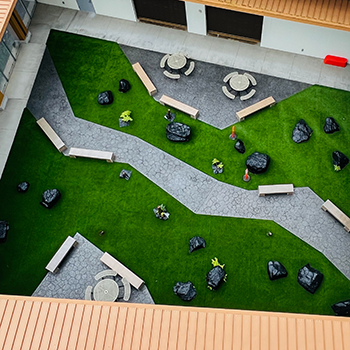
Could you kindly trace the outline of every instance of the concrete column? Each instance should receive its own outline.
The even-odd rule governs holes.
[[[189,2],[185,1],[186,14],[187,24],[187,31],[191,33],[202,35],[207,35],[207,31],[206,14],[205,5],[194,3]]]
[[[133,0],[92,0],[93,5],[97,14],[133,21],[137,21],[137,17],[136,12],[134,6]]]

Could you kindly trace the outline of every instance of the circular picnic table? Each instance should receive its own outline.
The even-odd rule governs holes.
[[[186,65],[187,61],[186,57],[182,54],[181,53],[177,53],[172,55],[167,59],[167,63],[170,68],[175,69],[180,69],[184,67]]]
[[[103,279],[97,283],[93,291],[93,294],[94,300],[99,301],[109,301],[111,302],[116,300],[118,296],[119,292],[119,288],[117,283],[114,280],[110,279]]]
[[[239,74],[231,77],[229,81],[229,84],[232,89],[236,91],[242,91],[246,90],[249,86],[249,80],[245,75]]]

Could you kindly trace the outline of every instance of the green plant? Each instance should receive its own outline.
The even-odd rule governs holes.
[[[163,212],[167,211],[166,206],[164,204],[160,204],[159,207],[162,212]]]
[[[212,165],[214,165],[219,163],[221,162],[217,159],[215,157],[212,161]]]
[[[211,260],[213,267],[219,266],[223,269],[225,265],[226,264],[223,264],[221,265],[218,260],[219,259],[215,257],[215,258]]]
[[[131,111],[129,110],[124,111],[120,116],[120,120],[121,118],[123,122],[127,122],[132,121],[134,120],[130,117]]]
[[[336,165],[334,165],[334,171],[338,172],[339,171],[341,170],[340,166]]]
[[[217,163],[217,167],[219,168],[223,168],[224,165],[221,161],[218,165]]]

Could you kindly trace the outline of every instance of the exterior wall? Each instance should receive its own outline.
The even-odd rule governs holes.
[[[187,2],[186,0],[185,5],[186,11],[187,27],[187,31],[191,33],[202,35],[206,35],[207,33],[206,16],[206,12],[205,5],[195,3]]]
[[[264,17],[261,45],[263,47],[285,51],[293,53],[302,54],[319,58],[324,58],[327,54],[349,58],[350,61],[350,32],[333,29],[284,20],[267,17]]]
[[[137,21],[136,12],[134,7],[133,0],[92,0],[93,5],[97,14],[102,15],[133,21]]]
[[[41,3],[48,4],[71,9],[75,10],[79,10],[79,8],[76,0],[39,0],[36,2]]]

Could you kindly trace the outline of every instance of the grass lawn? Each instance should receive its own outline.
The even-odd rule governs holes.
[[[265,110],[236,125],[237,136],[245,143],[246,153],[241,155],[234,148],[234,142],[229,139],[230,128],[221,131],[178,112],[176,120],[191,126],[193,136],[190,142],[183,144],[176,144],[167,140],[165,134],[166,121],[163,117],[167,109],[155,101],[150,97],[122,51],[116,43],[60,32],[52,31],[48,41],[48,47],[74,112],[76,116],[135,135],[208,174],[228,183],[249,189],[256,189],[259,184],[292,183],[296,186],[308,186],[324,200],[329,198],[350,217],[350,165],[339,172],[333,171],[332,152],[338,150],[350,157],[350,92],[317,86],[313,86],[279,103],[273,108]],[[252,176],[252,180],[248,184],[242,181],[247,156],[256,151],[266,153],[272,158],[268,171],[264,174]],[[292,131],[295,125],[302,117],[314,131],[309,141],[298,145],[291,140]],[[331,135],[325,134],[323,130],[324,121],[327,116],[332,116],[340,126],[341,131]],[[110,90],[114,93],[115,101],[111,106],[100,106],[97,102],[98,93],[105,90]],[[134,120],[128,128],[119,128],[118,119],[123,110],[131,110]],[[212,175],[211,160],[216,157],[225,164],[224,173],[219,175]],[[126,95],[118,92],[118,83],[123,77],[131,82],[132,88]]]
[[[10,222],[9,240],[0,246],[0,293],[30,295],[45,275],[45,266],[67,235],[73,235],[78,231],[103,251],[109,252],[144,279],[156,303],[185,305],[325,314],[332,314],[330,304],[349,298],[350,282],[321,254],[273,222],[269,221],[227,218],[196,215],[182,205],[135,170],[129,182],[118,178],[121,168],[131,169],[128,165],[80,158],[71,159],[60,154],[36,124],[33,116],[25,110],[5,171],[0,182],[0,196],[3,200],[0,204],[1,219]],[[322,285],[314,295],[308,294],[296,281],[298,269],[307,263],[322,271],[325,277]],[[218,291],[213,292],[206,288],[205,276],[211,267],[210,260],[215,257],[226,265],[227,281]],[[177,281],[192,280],[199,294],[191,303],[185,303],[172,293],[172,288]],[[266,265],[270,259],[278,260],[284,264],[290,274],[287,278],[272,282],[267,278]],[[62,193],[62,198],[53,209],[47,210],[40,205],[41,193],[48,188],[58,188]],[[207,242],[207,248],[188,254],[188,241],[194,235],[201,235]],[[152,209],[160,203],[166,204],[171,215],[170,219],[164,222],[155,218]],[[20,181],[29,181],[31,185],[27,193],[21,194],[15,190]],[[107,233],[102,237],[97,234],[102,228]],[[268,231],[275,233],[272,237],[265,236]]]

